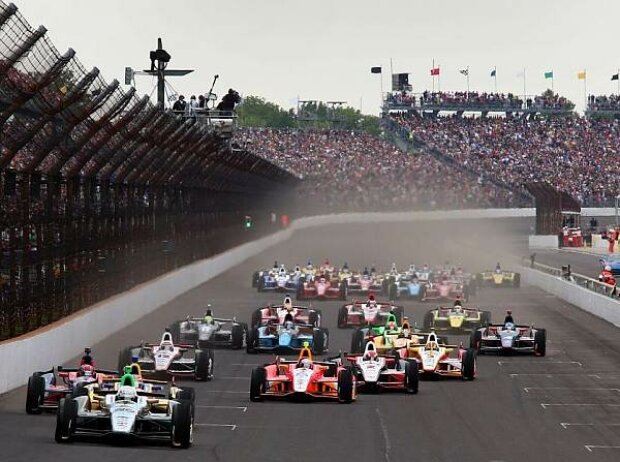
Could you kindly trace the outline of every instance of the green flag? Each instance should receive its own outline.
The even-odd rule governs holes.
[[[550,72],[545,72],[544,75],[545,79],[552,79],[554,78],[553,71],[548,71]]]

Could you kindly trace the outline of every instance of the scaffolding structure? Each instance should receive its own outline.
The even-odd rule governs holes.
[[[261,207],[276,193],[295,184],[298,179],[271,163],[244,150],[231,150],[227,141],[207,125],[180,118],[151,104],[147,97],[137,97],[133,88],[124,92],[117,81],[106,82],[97,68],[85,69],[71,49],[61,54],[47,38],[45,28],[33,29],[13,5],[0,3],[0,339],[21,335],[177,267],[214,254],[261,233]],[[254,215],[255,229],[243,230],[243,216]]]

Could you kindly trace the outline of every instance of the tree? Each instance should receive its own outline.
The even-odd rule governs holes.
[[[244,127],[260,127],[283,128],[290,128],[296,126],[293,118],[289,113],[276,104],[266,101],[264,98],[256,96],[246,96],[237,109],[238,121],[239,126]]]

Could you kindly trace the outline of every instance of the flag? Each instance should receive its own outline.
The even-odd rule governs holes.
[[[544,72],[544,78],[547,79],[552,79],[554,78],[554,74],[553,71],[548,71],[550,72]]]
[[[375,74],[379,74],[382,73],[382,69],[381,66],[374,66],[376,67],[371,67],[371,73]]]
[[[463,75],[467,76],[469,72],[469,71],[468,67],[467,69],[460,69],[459,72]]]
[[[490,74],[491,77],[496,77],[496,69],[493,69]]]
[[[586,72],[585,70],[577,73],[577,78],[580,80],[585,80],[586,78]]]
[[[619,80],[619,73],[615,73],[617,74],[612,75],[611,79],[612,81]]]
[[[439,76],[440,74],[440,68],[438,67],[436,68],[431,68],[430,72],[431,76]]]

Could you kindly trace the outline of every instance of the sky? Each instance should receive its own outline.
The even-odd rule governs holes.
[[[469,66],[471,91],[494,91],[494,81],[489,74],[496,67],[498,92],[524,94],[524,78],[518,75],[525,69],[525,91],[530,95],[539,94],[552,85],[544,76],[545,71],[554,71],[554,90],[576,103],[578,110],[584,110],[584,81],[577,80],[577,72],[587,70],[586,91],[595,94],[619,93],[617,83],[609,80],[620,69],[620,57],[615,57],[620,1],[614,0],[357,0],[13,0],[32,27],[46,26],[50,38],[61,52],[72,46],[86,68],[98,67],[107,80],[117,79],[124,84],[124,68],[146,69],[150,66],[149,51],[155,49],[158,36],[172,57],[170,68],[193,68],[195,72],[185,77],[169,79],[173,89],[187,97],[208,92],[215,73],[220,76],[214,91],[221,96],[232,86],[243,95],[259,95],[288,109],[298,100],[344,101],[368,114],[379,114],[382,78],[384,91],[388,90],[390,72],[409,72],[414,93],[432,89],[433,81],[430,72],[433,62],[440,67],[441,91],[465,91],[468,81],[458,70]],[[139,94],[150,94],[155,86],[151,76],[136,76],[136,87]],[[383,66],[383,75],[370,74],[371,66]]]

